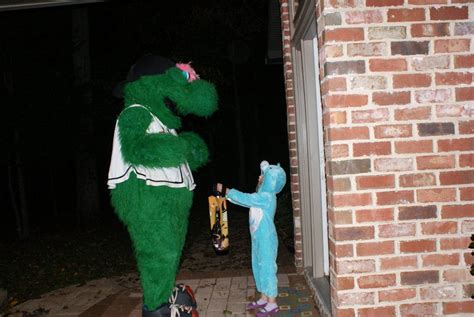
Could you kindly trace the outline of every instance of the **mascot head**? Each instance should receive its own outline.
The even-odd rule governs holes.
[[[277,194],[282,190],[286,182],[286,174],[284,170],[280,166],[280,164],[275,165],[271,165],[266,161],[262,161],[260,165],[261,173],[263,176],[263,181],[258,190],[258,192],[268,192],[272,193]]]
[[[114,90],[114,96],[125,98],[125,107],[134,104],[140,104],[149,108],[168,128],[177,129],[181,128],[181,117],[190,114],[203,117],[210,116],[217,108],[217,93],[214,85],[206,81],[200,79],[190,64],[180,64],[175,63],[170,60],[160,56],[150,54],[142,57],[131,67],[126,80],[118,84]]]

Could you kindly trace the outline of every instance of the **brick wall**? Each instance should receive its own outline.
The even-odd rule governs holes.
[[[337,316],[409,316],[465,314],[474,313],[474,301],[468,297],[474,293],[474,280],[469,273],[468,266],[472,261],[468,247],[470,234],[474,232],[474,90],[473,86],[474,50],[474,0],[325,0],[314,12],[318,17],[322,97],[323,103],[327,172],[330,262],[333,314]],[[285,74],[287,81],[289,127],[295,125],[288,29],[283,28],[285,48]],[[297,174],[295,135],[289,132],[293,176]],[[295,215],[299,217],[298,180],[293,179]],[[285,7],[288,1],[282,1],[283,23],[285,27]]]

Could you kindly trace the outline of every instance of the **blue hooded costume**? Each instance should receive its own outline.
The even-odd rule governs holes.
[[[277,199],[276,195],[281,191],[286,182],[286,175],[284,170],[279,165],[271,165],[266,161],[262,161],[260,165],[263,180],[256,192],[251,194],[245,193],[232,189],[227,193],[227,199],[233,203],[241,206],[250,208],[249,221],[252,245],[252,268],[257,290],[265,295],[269,297],[276,297],[278,293],[277,286],[277,266],[276,262],[278,246],[278,239],[276,229],[274,223],[274,219],[277,203]]]

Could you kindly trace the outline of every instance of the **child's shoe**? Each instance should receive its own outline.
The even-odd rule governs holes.
[[[259,317],[263,317],[272,316],[277,314],[279,310],[278,307],[278,305],[274,304],[266,303],[268,304],[258,310],[256,316]]]
[[[267,305],[267,303],[262,301],[259,305],[260,300],[258,301],[254,301],[248,304],[247,303],[246,310],[250,310],[257,309],[261,308]]]

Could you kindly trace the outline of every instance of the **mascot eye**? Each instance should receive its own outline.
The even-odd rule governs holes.
[[[189,81],[190,75],[188,72],[184,71],[182,71],[182,73],[185,78],[185,79]]]

